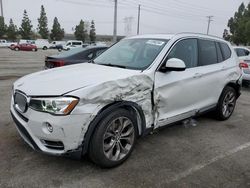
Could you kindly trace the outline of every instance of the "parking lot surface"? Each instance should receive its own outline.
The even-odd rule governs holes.
[[[62,157],[58,157],[50,156],[33,151],[21,138],[18,133],[10,116],[9,109],[12,83],[21,76],[43,69],[45,56],[59,52],[52,50],[33,52],[17,52],[6,49],[0,49],[0,87],[1,105],[0,118],[0,187],[110,187],[233,187],[250,187],[250,89],[244,88],[239,99],[233,116],[227,121],[222,122],[215,120],[208,115],[197,118],[196,126],[179,124],[165,128],[138,140],[134,151],[129,159],[119,167],[111,169],[102,169],[90,162],[87,157],[79,160]]]

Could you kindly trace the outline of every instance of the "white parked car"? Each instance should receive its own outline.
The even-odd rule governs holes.
[[[234,47],[236,53],[240,60],[240,68],[241,66],[243,76],[242,77],[242,81],[244,85],[250,86],[250,49],[249,49],[245,47]]]
[[[50,48],[55,49],[56,49],[58,45],[62,45],[62,46],[66,44],[66,41],[52,41],[51,44]]]
[[[18,43],[12,42],[8,42],[8,41],[4,39],[0,39],[0,47],[10,47],[11,45],[15,45]]]
[[[25,39],[20,39],[19,42],[19,44],[35,44],[35,40]]]
[[[35,40],[35,45],[36,45],[38,49],[42,49],[45,50],[49,49],[51,45],[47,39],[39,39]]]
[[[226,120],[232,115],[238,98],[240,94],[241,76],[241,71],[238,65],[238,58],[229,43],[221,39],[199,34],[179,34],[175,35],[145,35],[125,38],[104,52],[91,63],[79,64],[30,74],[16,81],[13,86],[13,94],[11,102],[11,113],[20,134],[23,138],[33,149],[55,155],[62,155],[77,152],[82,155],[88,153],[93,161],[103,167],[112,167],[120,164],[126,160],[132,152],[137,138],[145,135],[155,129],[210,111],[215,111],[216,117],[220,120]]]
[[[64,46],[63,44],[63,49],[66,50],[68,50],[79,47],[82,47],[83,43],[82,41],[74,40],[70,40],[72,41],[67,41],[67,42]]]

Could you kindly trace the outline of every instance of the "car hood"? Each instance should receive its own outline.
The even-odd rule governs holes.
[[[86,63],[82,64],[74,65],[58,68],[37,72],[23,77],[18,80],[14,83],[14,89],[19,90],[23,92],[29,96],[57,96],[65,94],[76,90],[90,86],[98,85],[110,81],[115,80],[122,79],[136,75],[142,74],[141,71],[125,69],[94,64]]]

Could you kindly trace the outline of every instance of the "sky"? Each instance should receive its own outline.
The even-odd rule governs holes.
[[[165,0],[118,0],[118,35],[135,35],[137,28],[138,7],[139,3],[141,5],[140,26],[140,34],[159,33],[172,33],[189,32],[206,33],[207,30],[208,20],[207,16],[214,16],[210,26],[210,32],[209,34],[221,37],[224,30],[227,26],[228,19],[233,16],[242,2],[246,4],[250,2],[250,0]],[[37,29],[37,19],[40,14],[41,5],[44,5],[48,18],[48,23],[50,29],[52,26],[54,17],[58,17],[60,23],[67,33],[73,33],[73,28],[79,23],[81,19],[88,21],[94,20],[96,25],[96,30],[97,34],[105,34],[112,35],[113,31],[114,7],[114,0],[2,0],[3,4],[5,21],[8,23],[11,17],[16,25],[20,26],[24,9],[26,9],[29,17],[32,21],[33,29]],[[125,20],[131,20],[126,22]]]

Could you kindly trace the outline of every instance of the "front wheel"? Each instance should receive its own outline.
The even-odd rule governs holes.
[[[136,124],[136,119],[132,113],[124,109],[120,109],[111,113],[107,116],[102,119],[94,133],[90,143],[89,154],[91,160],[102,167],[110,168],[111,167],[117,166],[124,162],[128,158],[132,151],[134,147],[136,139],[137,131],[136,127],[137,123]]]
[[[237,96],[236,98],[236,92],[234,88],[228,86],[226,87],[225,87],[220,97],[219,101],[217,105],[216,114],[217,119],[220,120],[225,120],[229,119],[233,112],[235,108]]]
[[[19,51],[19,48],[17,47],[14,48],[15,51]]]

